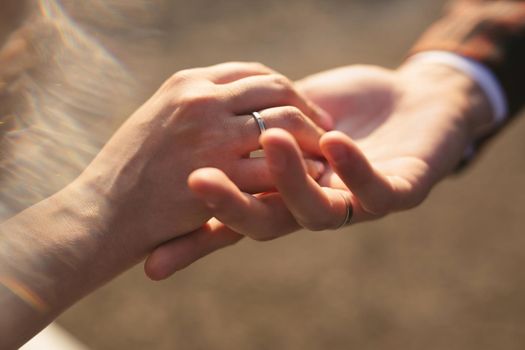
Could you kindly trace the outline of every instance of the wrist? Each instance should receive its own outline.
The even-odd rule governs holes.
[[[124,250],[120,250],[116,241],[101,233],[96,210],[71,186],[31,207],[0,225],[0,276],[15,281],[38,300],[37,305],[28,305],[39,312],[41,318],[52,319],[69,306],[123,271],[134,263],[136,258]]]
[[[398,70],[401,75],[415,79],[419,85],[427,81],[429,86],[420,86],[422,90],[428,88],[432,90],[432,94],[438,103],[446,103],[455,113],[447,114],[456,119],[463,127],[467,144],[470,145],[478,138],[484,135],[494,127],[494,118],[490,102],[483,90],[473,78],[466,74],[454,68],[444,64],[414,60],[413,62],[409,60],[402,65]]]
[[[76,234],[77,240],[75,244],[84,249],[84,254],[81,254],[79,264],[83,265],[83,261],[89,261],[96,260],[98,267],[86,266],[86,269],[93,269],[92,273],[101,273],[93,278],[102,280],[111,278],[140,261],[156,244],[150,241],[146,235],[141,234],[138,229],[133,229],[132,225],[128,225],[115,218],[119,216],[111,199],[98,187],[80,177],[52,198],[64,214],[67,225],[78,230]]]
[[[125,251],[119,250],[115,242],[101,234],[97,227],[96,212],[74,188],[70,186],[57,194],[27,209],[0,225],[0,307],[5,317],[0,317],[0,347],[15,348],[19,346],[59,315],[62,311],[135,263],[132,256]]]

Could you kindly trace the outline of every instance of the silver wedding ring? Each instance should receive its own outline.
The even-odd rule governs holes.
[[[266,131],[267,128],[263,119],[259,112],[253,112],[252,115],[257,124],[261,134]],[[264,150],[260,149],[258,150],[252,151],[250,154],[250,158],[264,158],[265,156]]]
[[[259,112],[253,112],[252,115],[256,122],[260,130],[260,132],[261,134],[266,131],[266,126],[262,117]]]
[[[349,201],[346,196],[341,193],[340,194],[344,201],[346,206],[346,215],[341,225],[337,227],[337,230],[342,228],[350,224],[353,216],[353,207],[351,203],[349,203]]]

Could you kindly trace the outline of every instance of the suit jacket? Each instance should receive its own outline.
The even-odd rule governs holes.
[[[451,51],[478,61],[486,65],[495,75],[499,80],[504,90],[509,109],[509,117],[513,117],[525,104],[525,0],[460,0],[451,2],[446,9],[446,15],[432,26],[422,37],[412,50],[416,52],[434,50]]]

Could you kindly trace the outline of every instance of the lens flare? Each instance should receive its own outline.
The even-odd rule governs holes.
[[[11,278],[3,276],[0,276],[0,284],[9,290],[28,305],[35,310],[39,312],[44,313],[48,311],[48,307],[46,303],[36,294],[28,288],[23,284]]]
[[[52,194],[74,179],[86,166],[107,140],[129,111],[129,105],[137,101],[138,87],[137,79],[111,51],[100,41],[104,36],[111,37],[116,27],[123,32],[126,27],[131,28],[117,3],[121,5],[126,2],[107,1],[73,2],[60,2],[56,0],[40,0],[32,16],[12,37],[21,49],[13,54],[8,61],[8,66],[16,67],[17,63],[24,62],[15,78],[11,78],[6,89],[8,95],[0,101],[6,101],[0,110],[0,132],[5,131],[0,140],[0,221]],[[128,1],[126,7],[140,14],[148,2],[140,1]],[[78,13],[83,13],[82,17],[72,15],[68,10]],[[140,31],[139,26],[130,31]]]

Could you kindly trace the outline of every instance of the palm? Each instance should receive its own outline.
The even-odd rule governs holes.
[[[301,90],[312,100],[328,112],[334,118],[334,128],[345,133],[355,141],[376,169],[388,177],[390,181],[399,185],[394,187],[403,188],[403,207],[409,207],[418,204],[426,195],[435,179],[429,177],[430,155],[427,151],[430,146],[440,142],[439,137],[435,140],[430,137],[432,128],[439,127],[439,121],[434,126],[431,118],[425,118],[418,109],[415,114],[410,107],[417,98],[425,98],[412,91],[408,94],[400,89],[401,83],[396,72],[374,67],[358,67],[341,68],[323,73],[304,79],[298,83]],[[340,178],[331,170],[320,181],[322,185],[337,188],[347,188]],[[412,100],[408,102],[405,95],[409,95]],[[427,121],[422,124],[422,119]]]

